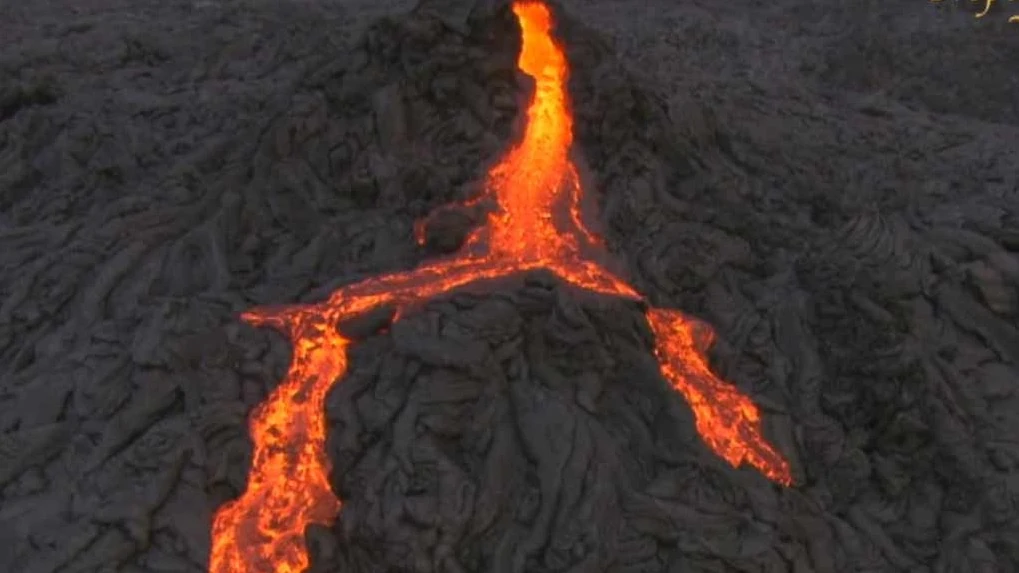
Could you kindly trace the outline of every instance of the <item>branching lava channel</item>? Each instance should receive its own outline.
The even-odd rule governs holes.
[[[347,367],[346,351],[350,343],[335,328],[336,323],[386,304],[402,308],[468,284],[535,269],[544,268],[577,287],[609,295],[638,299],[642,298],[625,280],[580,254],[584,249],[598,248],[597,239],[581,222],[578,200],[582,192],[576,170],[568,156],[572,142],[572,122],[566,90],[567,62],[563,49],[551,38],[552,18],[548,7],[536,0],[519,0],[512,6],[523,35],[518,67],[536,81],[522,138],[489,173],[486,189],[498,205],[481,232],[473,234],[459,255],[420,266],[412,271],[384,275],[340,288],[323,303],[253,310],[242,315],[251,324],[273,326],[288,336],[294,347],[292,362],[284,380],[251,415],[249,430],[255,448],[245,492],[217,510],[213,524],[209,573],[299,573],[310,564],[303,533],[309,523],[331,524],[342,506],[328,483],[329,463],[325,451],[325,397],[332,384],[343,377]],[[735,467],[747,461],[773,481],[791,484],[788,462],[763,438],[757,409],[751,400],[710,372],[703,351],[712,337],[709,327],[674,310],[651,308],[647,313],[662,374],[689,403],[695,415],[696,429],[711,449]],[[559,221],[553,216],[556,206],[565,207],[571,215]]]

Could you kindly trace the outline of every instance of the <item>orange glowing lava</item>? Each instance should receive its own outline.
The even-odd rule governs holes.
[[[642,298],[629,284],[594,261],[582,256],[580,251],[599,247],[598,238],[583,225],[579,210],[580,182],[568,154],[572,143],[572,122],[566,90],[567,64],[564,52],[551,37],[552,19],[549,9],[536,0],[521,0],[512,5],[523,33],[518,67],[536,81],[527,112],[527,123],[521,140],[490,172],[486,187],[499,207],[481,231],[472,235],[460,254],[407,271],[382,276],[340,288],[321,304],[251,310],[242,317],[252,324],[273,326],[288,336],[294,347],[292,363],[285,379],[253,413],[249,424],[254,453],[246,490],[240,498],[225,504],[215,513],[209,573],[295,573],[304,571],[310,562],[304,542],[305,527],[311,523],[330,524],[342,506],[328,485],[329,464],[324,447],[326,431],[324,405],[327,392],[346,372],[349,341],[338,333],[336,323],[386,304],[396,306],[398,318],[409,306],[469,284],[543,267],[575,286],[600,293],[636,299]],[[663,376],[687,399],[695,415],[696,429],[711,449],[735,467],[747,461],[769,478],[784,485],[792,482],[787,462],[762,437],[758,411],[751,400],[711,373],[703,352],[712,339],[710,328],[674,310],[651,308],[647,314]]]

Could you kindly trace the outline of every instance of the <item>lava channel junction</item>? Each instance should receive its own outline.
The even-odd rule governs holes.
[[[251,414],[249,428],[254,451],[244,493],[218,509],[213,520],[209,573],[299,573],[309,566],[304,530],[311,523],[331,525],[342,506],[328,482],[330,464],[325,451],[325,398],[332,385],[343,378],[348,365],[347,348],[353,343],[337,330],[338,323],[385,305],[396,309],[395,320],[414,305],[472,283],[543,268],[573,286],[607,295],[644,300],[626,281],[582,253],[601,248],[599,239],[586,227],[580,214],[582,187],[570,154],[573,135],[566,83],[568,65],[564,51],[552,37],[552,14],[547,6],[536,0],[519,0],[512,5],[523,36],[518,68],[535,81],[521,138],[488,173],[484,194],[497,205],[483,226],[469,236],[457,254],[422,265],[410,271],[383,275],[337,289],[326,301],[316,304],[254,309],[242,315],[249,324],[272,326],[287,336],[293,345],[293,357],[285,378]],[[655,351],[663,377],[687,400],[694,414],[697,432],[710,448],[734,467],[746,461],[772,480],[782,484],[792,483],[788,462],[763,438],[758,410],[750,399],[712,373],[703,352],[713,337],[710,327],[675,310],[647,307],[646,318],[655,339]]]

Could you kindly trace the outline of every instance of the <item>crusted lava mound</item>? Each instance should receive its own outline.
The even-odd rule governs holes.
[[[715,457],[694,431],[691,409],[658,374],[649,333],[635,302],[584,292],[540,271],[439,297],[390,325],[386,313],[340,327],[357,335],[348,372],[328,396],[330,482],[344,504],[335,526],[308,528],[311,572],[442,571],[1006,571],[1019,568],[1019,397],[1019,202],[1015,169],[1019,128],[904,104],[882,94],[836,96],[812,83],[744,73],[730,66],[738,19],[697,27],[708,12],[694,3],[661,21],[690,24],[681,68],[667,83],[659,66],[674,52],[646,53],[595,28],[586,15],[607,13],[587,3],[556,11],[569,62],[577,149],[590,216],[623,274],[652,301],[702,318],[718,331],[711,366],[760,405],[769,438],[791,462],[797,483],[788,489]],[[0,282],[0,571],[204,571],[213,510],[242,493],[251,460],[245,418],[283,376],[292,352],[282,336],[242,324],[237,315],[256,306],[319,301],[340,285],[419,264],[455,249],[483,217],[486,206],[453,207],[478,192],[485,173],[518,133],[529,81],[516,70],[519,30],[505,2],[434,2],[370,21],[358,34],[344,35],[359,12],[330,5],[156,4],[66,15],[4,17],[11,40],[0,65],[14,80],[0,98],[0,255],[5,271]],[[40,29],[61,41],[33,40]]]

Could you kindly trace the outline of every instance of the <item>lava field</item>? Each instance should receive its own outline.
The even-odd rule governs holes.
[[[981,19],[967,3],[736,2],[432,0],[397,2],[59,0],[0,8],[0,573],[219,573],[888,572],[989,573],[1019,571],[1019,178],[1019,29],[1002,3]]]

